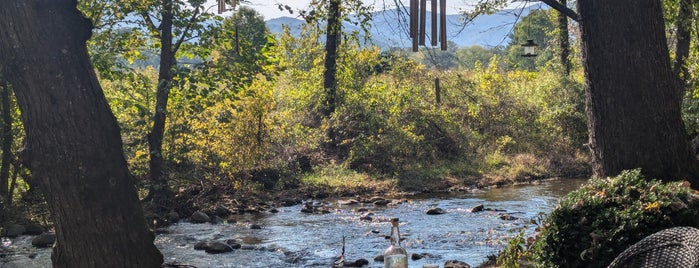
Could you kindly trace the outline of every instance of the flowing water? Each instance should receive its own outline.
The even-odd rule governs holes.
[[[241,215],[233,223],[215,224],[195,224],[184,222],[168,227],[163,234],[157,235],[155,243],[164,254],[166,263],[188,264],[197,267],[329,267],[333,259],[341,253],[343,236],[346,240],[345,255],[347,260],[352,261],[362,258],[369,260],[369,267],[383,267],[381,262],[374,262],[374,257],[381,254],[390,243],[385,238],[390,232],[389,218],[401,218],[400,230],[403,238],[402,245],[410,253],[427,254],[427,258],[409,261],[409,267],[421,267],[425,263],[442,264],[448,260],[460,260],[475,266],[485,261],[488,255],[495,254],[507,244],[508,240],[524,230],[527,235],[533,235],[536,225],[531,222],[542,213],[547,213],[555,207],[559,198],[580,185],[584,180],[565,179],[545,181],[534,185],[514,186],[465,192],[412,196],[396,206],[377,206],[366,204],[342,206],[333,201],[328,204],[331,214],[308,214],[300,212],[303,205],[278,208],[279,212]],[[21,237],[11,242],[16,252],[26,252],[8,256],[0,260],[0,267],[47,267],[50,249],[32,249],[26,238]],[[236,239],[244,248],[221,254],[211,254],[192,249],[198,241]],[[434,206],[444,209],[447,213],[439,215],[426,215],[426,211]],[[471,213],[470,208],[483,204],[487,211]],[[503,215],[514,216],[514,220],[501,219]],[[371,220],[359,219],[371,212]],[[260,225],[262,229],[251,229],[251,225]]]
[[[460,260],[475,266],[482,263],[488,255],[495,254],[507,244],[508,240],[524,229],[529,234],[533,234],[535,226],[531,220],[553,209],[559,197],[576,188],[583,180],[568,180],[548,180],[535,185],[503,187],[479,191],[431,195],[415,196],[396,206],[382,207],[366,204],[344,206],[333,205],[329,214],[306,214],[301,212],[302,205],[280,208],[278,213],[258,215],[242,215],[235,223],[218,225],[181,223],[169,228],[169,233],[158,236],[156,242],[166,257],[166,261],[193,265],[199,267],[329,267],[334,257],[340,254],[343,236],[346,237],[345,255],[347,260],[352,261],[362,258],[369,260],[369,267],[383,267],[381,262],[375,262],[372,258],[383,253],[389,242],[385,238],[390,232],[389,218],[397,217],[401,220],[400,232],[405,240],[401,243],[410,253],[429,254],[427,258],[410,262],[410,267],[420,267],[424,264],[433,263],[443,264],[447,260]],[[246,247],[229,253],[213,255],[191,249],[197,241],[210,239],[236,239]],[[446,214],[428,216],[425,212],[434,206],[447,210]],[[481,205],[494,210],[471,213],[470,208]],[[359,219],[367,213],[362,208],[367,209],[373,213],[371,221]],[[516,220],[502,220],[501,215],[515,216]],[[263,229],[251,229],[250,225],[260,225]]]

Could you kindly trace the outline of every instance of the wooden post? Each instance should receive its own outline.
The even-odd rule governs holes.
[[[441,93],[440,84],[440,80],[439,78],[435,78],[435,98],[436,104],[438,107],[441,103]]]
[[[446,19],[446,0],[440,0],[440,34],[441,50],[446,52],[447,48],[447,40]]]
[[[431,46],[436,47],[438,43],[437,24],[438,24],[437,20],[438,8],[437,1],[439,0],[431,0]]]

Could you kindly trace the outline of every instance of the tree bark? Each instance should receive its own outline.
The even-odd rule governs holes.
[[[326,39],[326,54],[324,66],[325,68],[323,77],[325,93],[324,114],[327,117],[334,113],[337,103],[337,83],[336,79],[337,63],[337,56],[341,34],[340,7],[341,0],[330,0],[328,8],[328,17]]]
[[[12,153],[11,149],[13,142],[11,107],[11,97],[9,85],[5,79],[0,75],[0,105],[2,105],[2,132],[2,144],[1,149],[2,157],[0,163],[0,198],[3,198],[3,201],[8,204],[11,202],[11,193],[8,187],[10,171],[10,167],[12,160]]]
[[[92,25],[76,8],[77,0],[3,0],[0,4],[0,70],[13,87],[26,133],[26,150],[23,161],[38,180],[53,218],[57,237],[52,256],[53,267],[160,267],[164,257],[153,244],[154,235],[148,230],[137,196],[133,178],[129,172],[123,153],[119,127],[108,105],[88,56],[85,42],[91,35]]]
[[[602,0],[576,1],[581,20],[583,60],[585,69],[585,88],[590,147],[593,155],[593,171],[596,176],[613,176],[626,169],[640,168],[647,177],[665,180],[688,180],[694,188],[699,187],[699,171],[697,161],[690,147],[688,137],[681,119],[680,98],[676,77],[672,73],[660,0],[641,1],[629,0],[608,1]]]
[[[563,67],[564,72],[566,76],[570,74],[571,67],[570,52],[569,30],[568,25],[568,18],[563,12],[558,12],[559,41],[559,54],[560,60]],[[561,6],[567,6],[567,0],[560,0]]]
[[[173,48],[173,4],[172,0],[164,0],[161,13],[162,19],[159,29],[161,34],[160,35],[161,49],[158,83],[156,91],[156,101],[152,129],[148,136],[150,159],[149,165],[150,171],[151,184],[149,196],[157,202],[166,202],[170,200],[173,195],[168,186],[168,181],[164,170],[165,164],[162,147],[167,115],[167,108],[170,89],[171,91],[174,75],[174,68],[176,63],[175,56],[175,52]]]
[[[342,29],[340,8],[341,0],[330,0],[328,3],[328,17],[326,39],[326,54],[324,66],[325,68],[323,76],[324,82],[323,84],[325,92],[322,115],[328,118],[336,111],[338,97],[337,94],[337,60],[338,52]],[[329,142],[325,146],[329,152],[334,153],[337,145],[335,129],[331,124],[325,132]]]
[[[683,96],[689,77],[689,72],[686,63],[686,59],[689,57],[691,41],[691,26],[693,19],[693,0],[680,0],[679,5],[679,9],[677,19],[677,40],[675,48],[675,53],[674,72],[679,78],[681,83],[682,83],[679,89],[681,96]]]

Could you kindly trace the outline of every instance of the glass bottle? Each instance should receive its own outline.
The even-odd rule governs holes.
[[[399,220],[398,218],[394,218],[390,220],[392,225],[391,231],[390,240],[391,245],[384,251],[384,268],[407,268],[408,264],[407,251],[401,247],[400,243]]]

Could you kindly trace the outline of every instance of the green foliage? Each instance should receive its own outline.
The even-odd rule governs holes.
[[[515,237],[510,240],[503,251],[498,254],[497,260],[497,264],[501,267],[512,268],[516,268],[520,267],[520,261],[527,253],[526,246],[525,233],[522,229]]]
[[[663,229],[676,226],[699,226],[698,215],[699,204],[696,194],[688,187],[679,182],[665,183],[644,178],[639,170],[625,171],[615,178],[599,178],[593,179],[579,189],[567,195],[547,219],[537,243],[535,254],[540,265],[544,267],[605,267],[621,252],[644,237]]]

